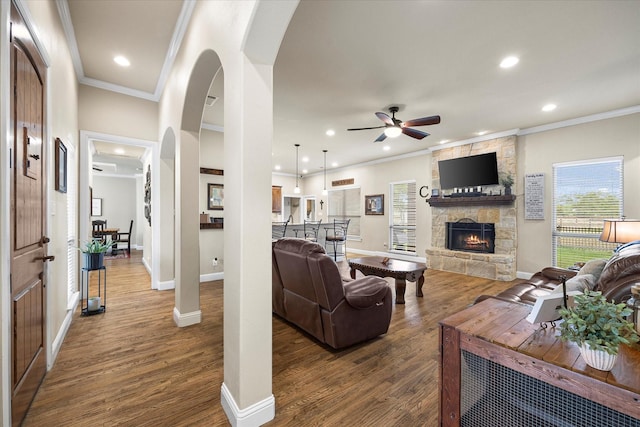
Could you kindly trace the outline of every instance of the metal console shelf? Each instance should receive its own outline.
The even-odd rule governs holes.
[[[81,316],[100,314],[106,311],[106,286],[107,282],[106,271],[106,266],[95,269],[88,269],[83,267],[81,273],[80,302],[81,300]],[[97,309],[91,310],[89,309],[90,291],[91,288],[90,273],[95,270],[98,274],[97,287],[97,296],[101,300]]]

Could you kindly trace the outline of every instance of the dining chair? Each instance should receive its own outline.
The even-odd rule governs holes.
[[[333,226],[324,227],[326,232],[325,245],[325,251],[330,244],[333,249],[333,253],[334,261],[337,261],[338,255],[346,257],[346,246],[348,226],[351,219],[334,219]],[[338,253],[339,247],[343,250],[339,253]]]
[[[106,236],[105,235],[105,229],[107,225],[107,221],[105,220],[93,220],[92,223],[92,237],[94,238],[98,238],[104,240]]]
[[[134,220],[131,220],[129,230],[127,233],[117,233],[113,235],[113,251],[118,251],[118,243],[127,243],[127,254],[131,255],[130,254],[131,246],[131,237],[133,224]]]

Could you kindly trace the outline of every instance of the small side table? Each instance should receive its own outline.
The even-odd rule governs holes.
[[[95,269],[88,269],[83,267],[81,273],[80,302],[81,300],[81,316],[100,314],[106,311],[106,286],[107,282],[106,271],[106,266]],[[91,307],[91,311],[89,306],[90,296],[90,273],[95,270],[98,274],[97,296],[99,299],[99,303],[97,307]],[[85,294],[85,285],[86,287],[86,297]]]

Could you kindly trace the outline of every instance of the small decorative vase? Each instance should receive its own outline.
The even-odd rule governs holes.
[[[505,187],[505,195],[511,195],[512,193],[512,188],[510,186],[506,186],[508,187]]]
[[[610,371],[613,367],[617,359],[617,354],[615,355],[610,354],[605,351],[601,350],[594,350],[590,348],[588,343],[583,343],[580,347],[580,351],[581,355],[587,364],[588,365],[596,369],[604,371]]]

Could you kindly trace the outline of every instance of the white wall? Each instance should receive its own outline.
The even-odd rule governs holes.
[[[93,198],[102,198],[102,216],[92,216],[90,220],[106,220],[108,228],[119,228],[121,232],[128,232],[131,219],[134,220],[133,228],[131,238],[131,245],[134,246],[138,244],[137,237],[137,231],[140,227],[137,221],[137,185],[135,177],[125,177],[103,176],[94,173],[93,182]]]

